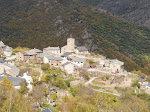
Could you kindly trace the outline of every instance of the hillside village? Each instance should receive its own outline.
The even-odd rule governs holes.
[[[0,80],[3,80],[4,77],[7,77],[12,82],[15,89],[19,89],[20,87],[20,83],[22,82],[27,83],[26,87],[29,89],[29,93],[32,92],[33,86],[35,84],[35,79],[33,79],[34,77],[30,74],[32,74],[31,69],[32,69],[40,73],[40,74],[37,78],[36,76],[37,81],[36,83],[44,83],[43,79],[44,75],[57,76],[61,72],[57,72],[57,71],[61,71],[64,80],[71,79],[70,84],[70,86],[74,86],[83,83],[81,84],[85,83],[85,86],[90,87],[94,90],[100,92],[120,96],[120,93],[114,88],[120,87],[122,88],[127,87],[131,87],[133,82],[136,80],[131,77],[136,74],[134,73],[130,73],[125,70],[124,69],[124,62],[122,62],[116,59],[108,59],[105,57],[101,55],[95,55],[94,53],[90,53],[88,49],[84,46],[76,46],[75,41],[75,39],[71,37],[67,39],[67,45],[64,46],[60,48],[61,47],[55,47],[47,46],[49,47],[42,49],[44,50],[36,49],[36,48],[25,51],[17,52],[13,52],[13,49],[11,47],[7,46],[1,41],[0,44],[0,52],[1,56],[0,63]],[[150,85],[147,80],[146,77],[136,77],[136,79],[140,85],[140,88],[136,88],[134,89],[134,93],[140,92],[144,90],[146,93],[150,93]],[[58,90],[54,87],[50,87],[52,88],[47,88],[51,91],[51,95],[54,93],[58,94],[58,96],[65,95],[63,94],[67,94],[69,95],[67,91],[62,91],[64,92]],[[51,105],[55,105],[55,101],[54,103],[50,103],[52,99],[51,99],[49,95],[48,94],[47,100],[50,104]],[[46,110],[42,109],[40,110],[43,112],[51,112],[52,110],[48,108]],[[51,70],[55,70],[52,72],[48,72],[46,66],[50,66]]]

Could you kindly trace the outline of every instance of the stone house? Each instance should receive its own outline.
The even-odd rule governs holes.
[[[3,54],[3,50],[6,46],[1,40],[0,42],[0,54]]]
[[[4,54],[3,53],[3,50],[0,46],[0,55]]]
[[[33,51],[27,51],[23,52],[20,52],[16,54],[16,59],[20,61],[23,61],[27,62],[27,61],[31,62],[36,61],[36,59],[37,53],[36,53]]]
[[[83,67],[84,63],[85,63],[86,59],[80,58],[73,58],[72,61],[73,64],[79,67]]]
[[[31,76],[30,76],[28,72],[27,72],[23,74],[22,78],[24,78],[28,84],[27,87],[29,90],[30,93],[32,90],[32,86],[33,80]]]
[[[3,59],[0,59],[0,75],[4,73],[5,72],[5,68],[4,63],[5,63],[7,62]]]
[[[4,73],[5,71],[5,66],[2,64],[0,64],[0,75]]]
[[[26,53],[24,52],[20,52],[16,53],[16,59],[20,61],[24,61],[25,59],[25,57],[24,57]]]
[[[51,64],[49,65],[52,66],[61,66],[61,63],[63,59],[60,57],[56,57],[52,55],[48,55],[50,56],[44,56],[43,62],[46,64],[47,63]]]
[[[149,92],[150,90],[150,84],[149,83],[146,85],[146,88]]]
[[[106,67],[110,67],[110,60],[100,60],[99,64],[101,68]]]
[[[38,55],[44,52],[38,49],[34,48],[34,49],[29,50],[32,51],[36,53]]]
[[[68,62],[67,62],[63,64],[62,65],[63,68],[61,69],[63,70],[68,74],[73,74],[74,72],[74,65],[72,63]]]
[[[89,54],[88,49],[87,48],[83,46],[78,46],[80,47],[76,47],[75,52],[77,54]]]
[[[0,63],[0,74],[1,76],[4,72],[5,74],[5,66],[4,65]]]
[[[108,60],[104,60],[105,64],[105,67],[110,67],[110,61]]]
[[[11,56],[13,52],[10,47],[6,46],[3,51],[4,55],[9,57],[10,56]]]
[[[105,62],[104,61],[100,61],[99,64],[101,68],[105,67]]]
[[[20,85],[21,82],[23,81],[25,84],[26,82],[24,78],[17,77],[7,76],[0,76],[0,80],[3,80],[4,77],[9,78],[7,79],[11,80],[12,83],[14,88],[16,89],[20,89],[21,86]]]
[[[11,56],[13,52],[10,47],[6,46],[1,40],[0,42],[0,54],[7,56]]]
[[[48,47],[43,49],[43,53],[52,54],[56,54],[56,55],[60,54],[60,48],[58,47],[49,47],[51,46]]]
[[[68,38],[67,41],[67,45],[63,46],[61,49],[61,54],[63,54],[67,52],[75,52],[75,39],[73,38]]]
[[[36,62],[40,64],[45,63],[43,62],[44,56],[48,56],[48,54],[46,53],[41,53],[37,55],[36,58]]]
[[[21,70],[14,65],[10,65],[12,64],[5,63],[4,66],[4,72],[14,77],[15,77],[19,76],[20,71]]]
[[[4,59],[0,59],[0,75],[5,74],[3,75],[7,74],[11,76],[16,77],[19,75],[20,71],[20,69],[15,66],[15,65],[7,63]]]
[[[36,59],[37,53],[36,53],[33,51],[26,51],[24,57],[25,61],[27,61],[31,62],[36,61]]]
[[[36,48],[32,49],[29,51],[20,52],[16,53],[16,59],[20,61],[31,62],[43,63],[43,59],[41,58],[45,57],[43,56],[47,54],[43,53],[42,52],[42,51],[38,49],[34,49]]]
[[[71,52],[67,52],[61,55],[62,58],[67,60],[71,60],[72,53]]]
[[[110,68],[112,73],[119,73],[123,72],[123,68],[124,62],[122,62],[116,59],[112,59],[114,60],[110,60]]]
[[[141,78],[140,80],[139,78],[139,83],[141,87],[142,88],[146,88],[146,86],[148,83],[147,79],[145,79]]]

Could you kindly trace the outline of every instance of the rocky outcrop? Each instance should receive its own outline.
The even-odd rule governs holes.
[[[98,7],[102,9],[104,9],[113,14],[118,15],[123,18],[129,21],[138,23],[144,25],[148,27],[150,27],[150,4],[149,0],[80,0],[88,4],[91,4]]]

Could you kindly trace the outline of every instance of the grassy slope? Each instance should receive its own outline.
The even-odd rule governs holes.
[[[28,9],[12,10],[11,16],[4,13],[2,17],[5,22],[1,23],[0,27],[0,31],[1,39],[7,44],[13,47],[21,46],[25,47],[34,48],[34,47],[42,49],[43,47],[52,46],[62,46],[66,44],[66,39],[71,32],[80,44],[84,44],[87,45],[85,41],[90,40],[97,46],[97,50],[89,47],[90,50],[98,53],[102,53],[106,55],[111,58],[117,58],[125,62],[125,68],[130,71],[135,70],[141,70],[148,74],[149,71],[140,67],[140,66],[144,67],[145,64],[148,64],[148,62],[144,60],[144,61],[140,59],[141,55],[148,55],[150,51],[149,45],[150,41],[150,30],[147,28],[139,26],[135,24],[129,23],[120,19],[117,17],[115,17],[95,11],[91,10],[89,7],[79,4],[72,3],[61,0],[57,3],[53,2],[46,2],[45,4],[41,3],[38,7],[36,6]],[[85,28],[92,36],[87,39],[80,38],[84,35]],[[138,62],[139,66],[133,61]]]

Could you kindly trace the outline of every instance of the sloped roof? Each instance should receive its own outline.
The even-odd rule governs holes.
[[[71,52],[67,52],[65,53],[62,55],[60,56],[65,57],[66,57],[72,54]]]
[[[13,65],[6,63],[3,65],[10,67],[10,69]]]
[[[33,49],[30,50],[36,53],[42,53],[42,51],[38,49],[35,48]]]
[[[33,51],[26,51],[24,52],[28,55],[36,55],[37,53]]]
[[[13,66],[10,71],[12,73],[16,75],[17,77],[19,75],[20,71],[20,69],[15,66]]]
[[[56,60],[61,61],[64,60],[60,57],[55,57],[52,55],[48,56],[44,56],[49,60]]]
[[[19,86],[22,80],[23,81],[25,82],[25,79],[23,78],[15,77],[7,76],[8,79],[11,80],[14,86]],[[0,76],[0,80],[3,80],[4,76]]]
[[[5,46],[3,42],[1,40],[0,42],[0,47],[4,47]]]
[[[56,112],[48,108],[42,111],[43,112]]]
[[[147,84],[148,87],[150,87],[150,84]]]
[[[7,63],[5,63],[5,66],[7,66],[11,68],[10,71],[12,73],[16,76],[18,76],[20,72],[20,69],[15,66],[16,65],[11,65]]]
[[[62,66],[65,66],[71,63],[69,62],[65,62],[67,63],[62,64]]]
[[[8,62],[6,60],[2,59],[0,59],[0,63],[3,63]]]
[[[58,47],[50,47],[49,45],[49,47],[42,49],[45,50],[60,50],[60,48]]]
[[[111,59],[113,60],[109,60],[113,63],[118,64],[122,66],[123,64],[124,66],[124,62],[120,61],[116,59]]]
[[[7,46],[6,47],[4,50],[5,51],[12,52],[11,48]]]
[[[87,60],[86,59],[80,58],[73,58],[74,63],[75,62],[79,62],[83,63]]]
[[[4,72],[5,73],[0,74],[1,76],[5,75],[3,76],[12,76],[8,74]]]
[[[21,54],[26,55],[28,54],[25,52],[20,52]]]
[[[87,48],[83,46],[80,46],[76,48],[79,52],[89,51],[88,50]]]
[[[44,58],[44,56],[48,56],[48,54],[46,53],[39,53],[41,54],[37,55],[37,57],[42,58]]]
[[[140,80],[139,78],[139,82],[146,82],[148,80],[146,79],[141,78]]]

